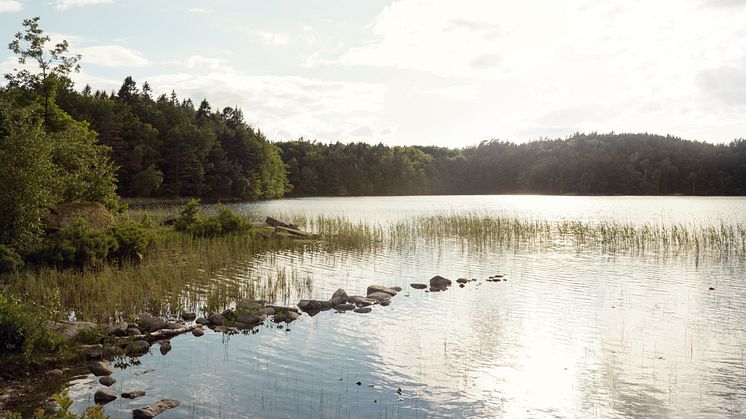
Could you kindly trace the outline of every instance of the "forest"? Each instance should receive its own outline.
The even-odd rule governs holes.
[[[746,191],[746,140],[740,139],[725,145],[689,141],[674,137],[648,134],[585,134],[577,133],[566,139],[542,140],[519,144],[498,140],[484,141],[475,146],[458,149],[436,147],[371,145],[365,143],[335,144],[301,141],[277,143],[288,168],[289,181],[294,186],[289,196],[402,195],[433,194],[496,194],[519,193],[595,195],[614,194],[645,195],[672,194],[697,195],[743,195]]]

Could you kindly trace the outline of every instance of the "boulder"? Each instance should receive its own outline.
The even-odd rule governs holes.
[[[328,310],[332,308],[334,304],[330,301],[312,300],[302,300],[297,303],[300,310],[307,312],[314,311],[319,311]]]
[[[259,324],[262,321],[259,316],[250,312],[242,312],[237,315],[235,321],[238,323],[243,323],[252,326]]]
[[[195,323],[202,325],[205,325],[210,323],[208,320],[202,317],[200,317],[195,320]]]
[[[430,279],[430,287],[441,288],[439,289],[444,289],[452,284],[451,280],[445,278],[441,276],[434,276],[434,277]]]
[[[445,288],[435,287],[430,287],[429,290],[431,292],[437,292],[441,291],[446,289]]]
[[[117,395],[116,391],[110,388],[103,388],[96,391],[94,395],[94,400],[96,404],[106,404],[116,399]]]
[[[101,378],[100,376],[99,383],[101,384],[108,387],[116,383],[116,379],[110,376],[102,376]]]
[[[112,371],[112,365],[107,362],[101,361],[97,361],[89,364],[89,370],[93,375],[97,376],[104,376],[111,375]]]
[[[168,399],[164,399],[144,407],[133,410],[133,419],[149,419],[154,417],[168,410],[179,406],[180,402],[176,400]]]
[[[466,278],[460,278],[455,281],[460,284],[465,284],[469,282],[470,281]]]
[[[332,296],[330,300],[335,306],[338,305],[346,303],[348,299],[348,296],[345,290],[340,288],[341,289],[336,290]]]
[[[103,357],[103,346],[100,344],[95,344],[91,345],[80,345],[80,349],[87,359],[98,359]]]
[[[168,328],[168,323],[163,319],[159,317],[155,317],[148,313],[143,313],[139,316],[137,324],[141,330],[148,332],[152,332]]]
[[[144,396],[146,394],[145,391],[141,391],[137,390],[138,391],[122,392],[121,397],[129,399],[133,399]]]
[[[266,315],[273,315],[275,314],[277,310],[273,307],[263,307],[259,312]]]
[[[95,228],[105,228],[114,224],[115,220],[114,216],[102,205],[98,203],[88,202],[81,202],[77,203],[70,203],[62,204],[52,209],[48,215],[41,220],[46,231],[56,231],[72,225],[78,217],[82,217],[88,226]]]
[[[168,340],[164,340],[160,342],[160,346],[159,349],[162,355],[166,355],[167,353],[171,351],[172,347],[170,341]]]
[[[137,341],[130,342],[127,346],[125,350],[126,353],[131,356],[140,356],[145,354],[149,352],[150,344],[145,340],[135,340]]]
[[[345,303],[347,304],[340,304],[335,306],[334,309],[338,311],[344,311],[353,310],[357,307],[353,304]]]
[[[426,284],[418,283],[414,283],[410,284],[410,286],[415,289],[426,289],[428,286]]]
[[[233,310],[229,309],[225,309],[221,314],[224,318],[224,319],[229,321],[234,320],[235,320],[236,314]]]
[[[107,335],[118,336],[122,337],[128,335],[127,328],[128,330],[128,324],[125,322],[121,322],[112,325],[107,328],[106,333]]]
[[[210,325],[214,325],[218,326],[224,324],[226,320],[224,316],[220,314],[213,314],[208,317],[207,320]]]
[[[192,330],[192,334],[196,337],[200,337],[204,335],[205,333],[203,329],[199,327]]]
[[[247,299],[242,299],[237,303],[236,308],[237,311],[244,310],[259,310],[264,307],[263,301]]]
[[[374,304],[376,304],[378,301],[374,299],[369,298],[360,296],[351,296],[348,298],[348,302],[354,304],[359,307],[364,306],[368,306]]]
[[[186,312],[181,314],[181,318],[186,321],[192,321],[196,319],[196,313],[190,312]]]
[[[127,334],[130,336],[138,336],[142,334],[141,330],[139,328],[135,327],[129,327],[127,330]]]
[[[381,300],[379,304],[382,306],[387,306],[391,304],[391,300],[383,300],[382,302]]]
[[[368,295],[367,298],[375,300],[379,302],[390,300],[391,296],[390,294],[383,292],[373,292]]]
[[[84,330],[95,330],[99,328],[95,323],[78,321],[65,321],[61,322],[54,322],[50,324],[50,328],[57,334],[63,338],[63,340],[69,341],[74,339]]]
[[[369,307],[359,307],[354,310],[355,313],[359,313],[364,314],[369,313],[373,310]]]
[[[392,286],[394,287],[389,287],[392,289],[398,292],[401,292],[402,291],[402,287],[398,286]]]
[[[386,287],[379,285],[372,285],[367,288],[367,290],[366,294],[369,296],[374,293],[378,292],[387,294],[390,296],[395,296],[397,293],[397,291],[391,288]]]

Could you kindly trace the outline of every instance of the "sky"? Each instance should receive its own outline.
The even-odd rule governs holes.
[[[55,40],[68,39],[71,52],[82,54],[82,71],[74,76],[77,89],[89,84],[95,89],[117,90],[127,75],[141,84],[147,80],[156,93],[175,93],[198,104],[205,97],[215,110],[229,105],[242,108],[248,122],[263,131],[270,140],[360,141],[398,145],[432,145],[461,147],[492,139],[522,142],[544,138],[564,138],[576,132],[648,132],[718,143],[746,137],[746,0],[531,0],[511,1],[359,0],[233,0],[0,0],[0,40],[10,41],[24,18],[40,16],[40,26]],[[17,61],[7,49],[0,52],[0,73],[12,71]]]

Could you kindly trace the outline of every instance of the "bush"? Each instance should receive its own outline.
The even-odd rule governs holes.
[[[196,224],[199,220],[199,206],[200,200],[193,199],[187,202],[180,212],[180,217],[176,220],[175,225],[175,229],[181,231],[187,231],[192,225]]]
[[[109,253],[109,258],[117,258],[121,260],[134,258],[138,253],[143,254],[153,241],[153,235],[147,230],[140,225],[134,222],[122,222],[111,227],[108,232],[116,242],[116,249]]]
[[[0,244],[0,272],[8,272],[15,271],[22,267],[24,263],[20,255],[13,248]]]
[[[29,304],[0,292],[0,355],[21,355],[26,362],[30,361],[35,353],[48,352],[55,348],[58,339],[48,328],[47,321],[50,320],[48,311],[34,305]]]
[[[134,222],[122,222],[106,229],[98,229],[89,227],[83,219],[77,219],[73,224],[45,237],[41,245],[31,252],[28,259],[36,265],[54,265],[60,267],[95,267],[112,260],[123,260],[135,257],[137,253],[144,253],[153,241],[153,236],[148,230]]]

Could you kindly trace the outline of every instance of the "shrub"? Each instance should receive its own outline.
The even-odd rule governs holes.
[[[35,413],[35,418],[40,419],[104,419],[109,417],[104,414],[103,405],[95,405],[89,408],[78,417],[71,409],[73,402],[68,395],[68,390],[66,388],[52,397],[60,409],[50,413],[46,413],[43,409],[38,409]],[[23,415],[13,412],[8,415],[8,419],[21,419]]]
[[[30,361],[35,353],[48,352],[55,347],[58,339],[48,328],[47,322],[50,318],[48,311],[32,304],[24,303],[20,300],[0,292],[0,355],[21,355],[23,360]]]
[[[73,224],[45,237],[41,245],[31,253],[30,258],[35,264],[50,264],[62,267],[75,266],[79,267],[90,266],[97,266],[108,260],[109,256],[117,250],[118,244],[116,239],[106,229],[95,229],[88,226],[82,218],[77,218]]]
[[[20,255],[13,248],[0,244],[0,272],[8,272],[17,270],[23,266],[23,261]]]
[[[199,200],[193,199],[186,203],[180,212],[180,217],[176,220],[175,225],[176,230],[183,231],[187,231],[190,227],[198,222],[199,218]]]
[[[242,233],[250,230],[251,225],[227,208],[218,203],[217,210],[218,212],[216,216],[198,220],[189,226],[188,231],[192,234],[199,237],[215,237],[223,235]]]
[[[108,229],[108,232],[116,242],[116,249],[113,249],[108,256],[110,258],[129,259],[134,257],[138,253],[143,254],[153,241],[153,235],[147,230],[140,225],[134,222],[127,222],[125,221],[115,225]]]

